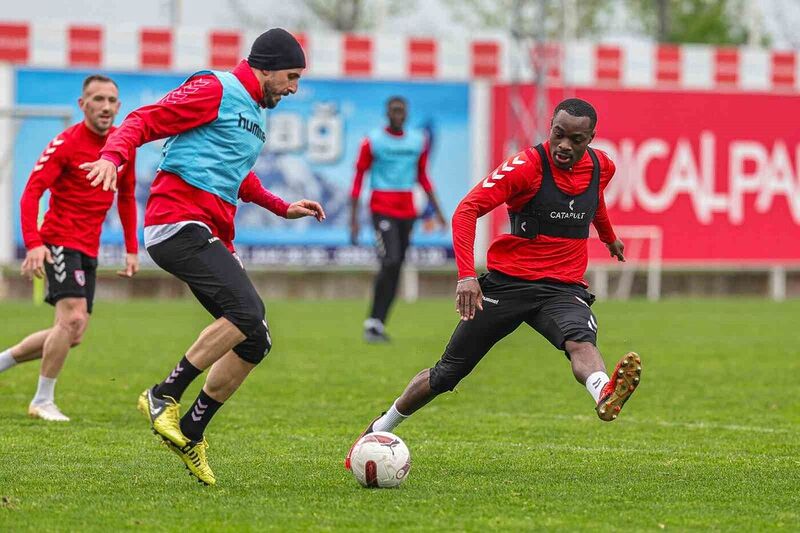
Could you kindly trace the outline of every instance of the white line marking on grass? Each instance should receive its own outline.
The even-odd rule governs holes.
[[[744,432],[765,433],[794,433],[794,430],[783,428],[773,428],[757,426],[752,426],[732,424],[722,424],[711,422],[700,421],[694,422],[673,422],[662,420],[653,420],[639,419],[628,417],[624,422],[645,425],[654,425],[662,427],[675,427],[687,429],[710,430],[723,430]],[[584,420],[593,420],[596,418],[591,416],[581,415],[567,416],[553,415],[553,418]]]

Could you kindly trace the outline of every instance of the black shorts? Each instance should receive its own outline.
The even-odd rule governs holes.
[[[264,305],[238,257],[231,253],[217,237],[212,236],[208,229],[198,224],[188,224],[171,237],[146,249],[157,265],[186,283],[199,302],[215,318],[225,317],[248,338],[234,348],[234,352],[248,362],[257,363],[263,359],[271,346]]]
[[[50,244],[45,244],[51,253],[53,260],[53,265],[45,261],[44,265],[47,281],[45,300],[48,304],[54,305],[61,299],[71,297],[86,299],[88,313],[92,312],[96,283],[97,260],[77,250]]]
[[[566,341],[588,342],[596,346],[597,338],[597,320],[590,308],[596,298],[582,286],[551,281],[527,281],[497,272],[491,272],[481,276],[479,280],[483,294],[483,311],[477,311],[473,320],[460,321],[449,342],[441,359],[431,371],[431,386],[438,392],[450,390],[473,369],[494,344],[514,331],[524,322],[541,334],[557,349],[564,350]]]

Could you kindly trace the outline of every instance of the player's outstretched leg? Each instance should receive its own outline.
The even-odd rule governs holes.
[[[43,346],[51,330],[50,328],[33,333],[29,335],[17,344],[1,352],[0,353],[0,373],[1,373],[21,363],[42,358]]]
[[[391,432],[404,420],[435,398],[439,394],[430,387],[430,369],[425,369],[418,373],[410,382],[400,397],[392,405],[389,410],[374,419],[365,429],[352,444],[345,459],[345,469],[350,469],[352,451],[356,443],[365,435],[377,431],[384,431]]]
[[[618,362],[608,381],[601,391],[600,398],[596,408],[597,413],[601,420],[611,421],[616,419],[621,409],[639,385],[642,369],[640,356],[634,352],[629,352]]]

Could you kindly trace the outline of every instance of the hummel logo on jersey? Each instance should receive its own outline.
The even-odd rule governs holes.
[[[160,102],[166,104],[173,104],[178,103],[186,99],[189,95],[193,94],[203,87],[209,85],[210,81],[199,79],[195,79],[171,91],[164,96]]]
[[[57,137],[53,139],[45,150],[35,166],[34,167],[33,172],[36,172],[44,168],[44,164],[49,160],[51,155],[56,151],[57,147],[65,142]]]
[[[483,295],[482,300],[485,301],[495,304],[499,304],[499,300],[498,299],[494,299],[484,296]]]
[[[490,188],[494,186],[496,181],[502,180],[506,175],[499,172],[508,172],[516,169],[516,167],[525,163],[525,161],[516,156],[515,156],[513,160],[508,160],[494,170],[491,175],[484,180],[482,186],[485,188]]]
[[[254,135],[258,138],[263,142],[267,141],[266,140],[266,136],[264,131],[259,124],[254,121],[250,121],[240,113],[238,115],[238,127],[243,129]]]
[[[209,244],[215,243],[214,242],[219,240],[219,238],[215,236],[207,240]]]
[[[569,203],[569,207],[570,211],[574,211],[574,207],[573,206],[575,201],[573,198]]]

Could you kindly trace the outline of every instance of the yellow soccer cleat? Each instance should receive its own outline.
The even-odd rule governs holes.
[[[166,445],[175,453],[179,456],[192,476],[196,477],[198,481],[206,485],[215,485],[216,479],[213,472],[208,464],[206,451],[209,446],[205,437],[200,441],[188,441],[186,445],[180,448],[165,441]]]
[[[160,436],[166,441],[180,448],[184,447],[189,443],[189,439],[184,436],[180,428],[180,405],[172,398],[167,396],[162,399],[155,397],[152,388],[144,391],[140,394],[137,405],[138,410],[142,412],[150,421],[153,432]]]

